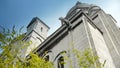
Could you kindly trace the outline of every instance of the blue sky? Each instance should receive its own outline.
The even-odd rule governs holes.
[[[37,16],[38,17],[47,24],[51,28],[48,34],[49,35],[55,31],[58,27],[60,27],[61,24],[59,20],[59,17],[65,17],[65,16],[71,7],[75,5],[77,1],[83,2],[84,3],[95,4],[99,6],[106,12],[112,15],[117,21],[119,26],[120,26],[120,13],[119,15],[120,9],[120,1],[118,0],[0,0],[0,26],[2,26],[6,28],[12,28],[13,25],[15,25],[17,29],[23,26],[24,26],[24,31],[26,31],[26,26],[28,25],[32,18]]]

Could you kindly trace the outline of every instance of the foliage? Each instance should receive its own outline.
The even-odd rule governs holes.
[[[38,56],[38,55],[31,52],[29,55],[29,57],[25,59],[21,59],[21,57],[19,55],[22,49],[26,47],[24,46],[28,46],[32,43],[23,41],[22,40],[25,35],[26,34],[22,34],[21,31],[22,27],[19,31],[18,33],[15,29],[15,27],[13,27],[13,28],[10,32],[9,28],[6,32],[6,30],[3,30],[3,32],[0,32],[0,68],[53,68],[53,64],[50,62],[46,61],[42,58]],[[94,55],[92,50],[91,49],[87,49],[83,51],[82,52],[75,49],[73,49],[73,53],[75,54],[75,58],[78,59],[78,66],[81,68],[101,68],[102,64],[101,66],[101,63],[96,62],[99,60],[99,57]],[[72,64],[72,60],[70,60],[70,64],[71,64],[70,68],[73,68]],[[64,59],[68,60],[71,58],[67,57],[64,57]],[[62,64],[67,64],[64,62],[59,62]],[[104,66],[106,61],[105,61],[103,65]]]
[[[99,57],[94,54],[93,54],[93,50],[89,48],[85,49],[85,50],[81,51],[78,50],[78,49],[74,49],[74,48],[72,49],[71,54],[73,56],[70,58],[70,56],[68,57],[68,56],[66,56],[66,53],[62,53],[62,55],[64,55],[64,58],[63,58],[65,61],[61,61],[60,64],[63,64],[66,65],[67,64],[67,60],[69,64],[71,65],[69,66],[70,68],[75,68],[76,66],[77,68],[103,68],[105,64],[106,60],[104,61],[104,63],[101,63],[99,62]],[[71,59],[71,58],[73,58]],[[74,60],[73,60],[74,59]],[[76,64],[77,63],[77,64]]]
[[[20,33],[22,28],[21,27],[18,33],[15,29],[15,25],[12,30],[4,30],[1,32],[0,33],[0,68],[53,68],[53,66],[51,62],[46,61],[42,58],[37,55],[38,54],[30,53],[29,57],[31,58],[27,58],[23,60],[24,59],[21,59],[19,55],[21,51],[24,47],[25,46],[29,46],[30,44],[30,42],[28,42],[22,41],[22,40],[25,35],[25,34]]]
[[[79,51],[75,49],[73,51],[75,54],[75,56],[78,60],[78,66],[81,68],[100,68],[104,67],[105,63],[102,65],[102,63],[97,62],[99,61],[99,57],[95,55],[94,54],[92,49],[88,48],[88,49],[83,50],[85,51]]]

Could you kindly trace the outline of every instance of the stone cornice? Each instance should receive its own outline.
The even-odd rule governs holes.
[[[57,45],[56,40],[59,40],[65,37],[66,34],[68,34],[69,29],[68,31],[68,26],[64,24],[65,25],[63,25],[58,29],[51,35],[42,43],[34,50],[34,52],[38,52],[39,54],[43,54],[41,53],[48,49],[51,49],[49,48],[55,46],[52,44],[56,43]],[[102,32],[94,23],[92,20],[93,19],[90,19],[88,15],[85,13],[81,11],[82,12],[77,13],[75,16],[70,19],[69,20],[70,24],[71,22],[71,30],[78,26],[81,22],[82,24],[82,19],[79,20],[79,22],[74,23],[75,20],[78,19],[83,16],[89,21],[90,21],[90,23],[93,27],[97,28],[100,32]],[[63,37],[62,38],[62,36],[63,36]]]

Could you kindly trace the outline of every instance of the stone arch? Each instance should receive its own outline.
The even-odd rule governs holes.
[[[53,57],[54,55],[52,51],[46,51],[43,55],[42,57],[47,61],[49,61],[53,62]]]
[[[55,57],[54,61],[61,55],[64,53],[68,53],[66,51],[62,51]]]
[[[95,12],[93,13],[95,13],[99,11],[100,9],[101,11],[101,8],[97,6],[91,6],[88,10],[88,15],[90,15],[93,11],[97,11]]]
[[[38,38],[40,37],[35,37],[41,42],[42,42],[42,39]]]
[[[64,68],[64,61],[65,61],[63,56],[60,56],[57,61],[57,67],[60,68]]]
[[[67,52],[65,51],[60,51],[62,52],[58,53],[57,57],[56,55],[53,62],[54,63],[57,65],[54,67],[59,68],[65,68],[66,66],[65,67],[64,62],[66,62],[65,57],[67,57]]]

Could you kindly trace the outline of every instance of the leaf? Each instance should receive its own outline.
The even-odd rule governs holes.
[[[23,25],[19,30],[19,34],[23,33],[22,32],[22,30],[24,27]]]

